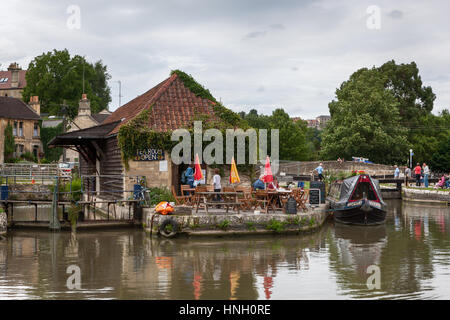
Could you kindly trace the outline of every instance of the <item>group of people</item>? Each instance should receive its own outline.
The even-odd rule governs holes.
[[[263,181],[264,175],[260,175],[260,176],[252,185],[255,190],[264,190],[266,189],[266,185]],[[275,190],[279,188],[278,180],[277,180],[276,176],[274,176],[272,181],[267,184],[267,189],[270,190]]]
[[[428,188],[429,186],[430,169],[426,163],[423,163],[422,166],[418,162],[412,171],[410,168],[406,167],[405,170],[406,185],[408,185],[408,180],[415,178],[416,182],[416,186],[422,186],[422,178],[423,180],[423,184],[425,188]],[[448,174],[444,174],[439,181],[435,186],[435,188],[440,187],[445,188],[450,188],[450,182]],[[399,177],[400,169],[395,165],[394,177],[397,178]]]

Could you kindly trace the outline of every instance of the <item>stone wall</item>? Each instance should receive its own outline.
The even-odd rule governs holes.
[[[408,200],[427,201],[431,201],[433,202],[438,201],[450,203],[450,191],[427,190],[423,189],[403,188],[402,191],[402,195],[404,200]]]
[[[184,214],[164,215],[154,214],[153,208],[144,208],[144,229],[154,235],[158,235],[158,229],[162,222],[167,219],[173,219],[178,223],[181,229],[180,234],[192,236],[209,235],[235,235],[269,233],[298,233],[307,232],[321,227],[328,216],[328,205],[321,205],[320,207],[296,214],[284,214],[280,213],[274,214],[252,214],[222,214],[198,215]],[[276,231],[275,228],[281,228]]]
[[[279,172],[285,172],[286,174],[299,175],[310,175],[313,170],[322,162],[322,165],[325,171],[338,172],[344,171],[351,172],[355,170],[363,170],[367,173],[371,175],[393,175],[394,171],[395,170],[393,166],[380,164],[372,164],[357,162],[350,161],[346,161],[342,163],[335,161],[308,161],[304,162],[281,163],[280,166]]]

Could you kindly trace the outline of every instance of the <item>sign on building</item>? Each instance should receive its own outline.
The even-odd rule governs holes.
[[[134,160],[137,161],[160,161],[165,159],[164,150],[160,149],[156,149],[148,148],[149,149],[137,150],[136,155]]]

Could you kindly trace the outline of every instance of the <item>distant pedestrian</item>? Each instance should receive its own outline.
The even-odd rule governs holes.
[[[318,177],[320,182],[321,181],[323,180],[323,170],[322,163],[320,163],[318,167],[313,170],[317,171],[319,177]]]
[[[414,171],[416,179],[416,186],[419,186],[420,188],[420,184],[421,172],[422,168],[421,168],[419,163],[417,163],[416,168],[415,166]]]
[[[399,178],[399,175],[400,171],[397,165],[395,165],[394,178]]]
[[[430,172],[429,167],[425,164],[427,163],[423,163],[423,168],[424,184],[425,188],[428,188],[429,185],[428,180]]]
[[[218,168],[216,168],[214,172],[215,172],[215,175],[213,177],[213,184],[214,192],[221,192],[221,176],[219,175],[219,171],[220,172]],[[221,199],[220,195],[216,195],[216,201],[220,201]]]
[[[408,167],[406,167],[405,172],[405,184],[407,188],[408,186],[409,180],[411,177],[411,169]]]

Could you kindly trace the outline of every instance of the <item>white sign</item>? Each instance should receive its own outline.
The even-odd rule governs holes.
[[[168,170],[168,164],[167,160],[162,160],[164,161],[159,161],[159,171],[162,172],[167,172]]]

